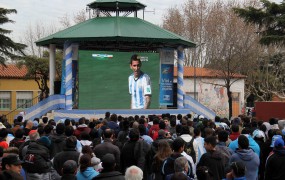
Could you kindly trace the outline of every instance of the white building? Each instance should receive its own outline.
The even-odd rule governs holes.
[[[228,103],[227,91],[225,87],[225,81],[221,75],[222,73],[218,71],[205,68],[196,68],[196,79],[194,73],[194,67],[184,67],[184,82],[183,89],[185,94],[191,96],[204,105],[212,110],[221,117],[228,117],[229,108]],[[238,74],[234,74],[231,81],[236,81],[231,85],[231,89],[233,100],[233,116],[236,116],[242,113],[242,109],[244,106],[244,98],[245,80],[246,76]],[[174,83],[178,82],[177,81],[177,69],[175,66],[174,73]],[[196,91],[195,88],[195,78],[196,80]]]

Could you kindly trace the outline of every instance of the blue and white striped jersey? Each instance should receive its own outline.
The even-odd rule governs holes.
[[[131,108],[134,109],[142,109],[144,108],[145,100],[145,95],[151,95],[151,84],[150,77],[146,74],[142,72],[139,78],[137,79],[134,78],[134,74],[133,73],[130,75],[128,80],[129,84],[129,92],[131,95],[132,101]]]

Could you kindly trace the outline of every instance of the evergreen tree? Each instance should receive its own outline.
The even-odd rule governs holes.
[[[24,54],[23,50],[26,46],[26,45],[19,43],[14,42],[14,41],[7,36],[5,36],[9,34],[13,31],[2,28],[1,26],[6,23],[11,23],[15,22],[11,20],[7,17],[7,15],[12,13],[16,13],[18,12],[14,9],[7,9],[0,7],[0,50],[0,64],[1,64],[5,66],[5,62],[8,58],[13,59],[22,57]]]
[[[246,23],[251,24],[257,25],[259,29],[258,33],[261,35],[260,43],[264,45],[275,45],[273,44],[281,45],[285,45],[285,1],[283,1],[279,4],[274,3],[267,0],[260,0],[261,4],[261,7],[255,7],[251,6],[244,8],[234,8],[235,13],[238,14],[239,17],[243,18]]]

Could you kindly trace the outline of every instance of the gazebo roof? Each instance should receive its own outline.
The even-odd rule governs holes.
[[[87,6],[90,8],[95,9],[99,9],[105,11],[116,11],[118,5],[118,10],[121,11],[134,11],[142,9],[146,7],[147,6],[135,0],[97,0],[93,2],[88,4]]]
[[[36,42],[37,45],[42,46],[47,46],[50,44],[55,44],[59,48],[63,48],[63,43],[67,40],[78,43],[80,49],[104,50],[135,51],[155,51],[159,48],[163,48],[167,47],[172,48],[177,48],[178,46],[182,46],[185,48],[192,47],[196,47],[195,43],[192,42],[180,36],[139,18],[129,17],[118,17],[100,17],[94,18],[78,24],[66,29],[41,39]]]

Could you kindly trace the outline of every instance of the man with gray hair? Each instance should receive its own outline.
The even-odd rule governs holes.
[[[135,166],[130,166],[130,167],[126,169],[125,176],[125,180],[142,180],[143,178],[143,172],[139,167]]]
[[[172,174],[170,174],[166,176],[166,180],[170,180],[173,178],[171,177],[178,173],[183,173],[185,176],[187,180],[191,180],[191,178],[187,176],[188,171],[189,169],[188,160],[183,156],[178,158],[174,161],[174,171],[176,171]]]
[[[20,155],[20,159],[23,159],[25,156],[27,151],[28,145],[31,143],[29,142],[34,142],[38,140],[40,137],[39,133],[35,130],[31,130],[28,135],[28,136],[25,141],[20,147],[19,150],[20,154],[18,155]]]

